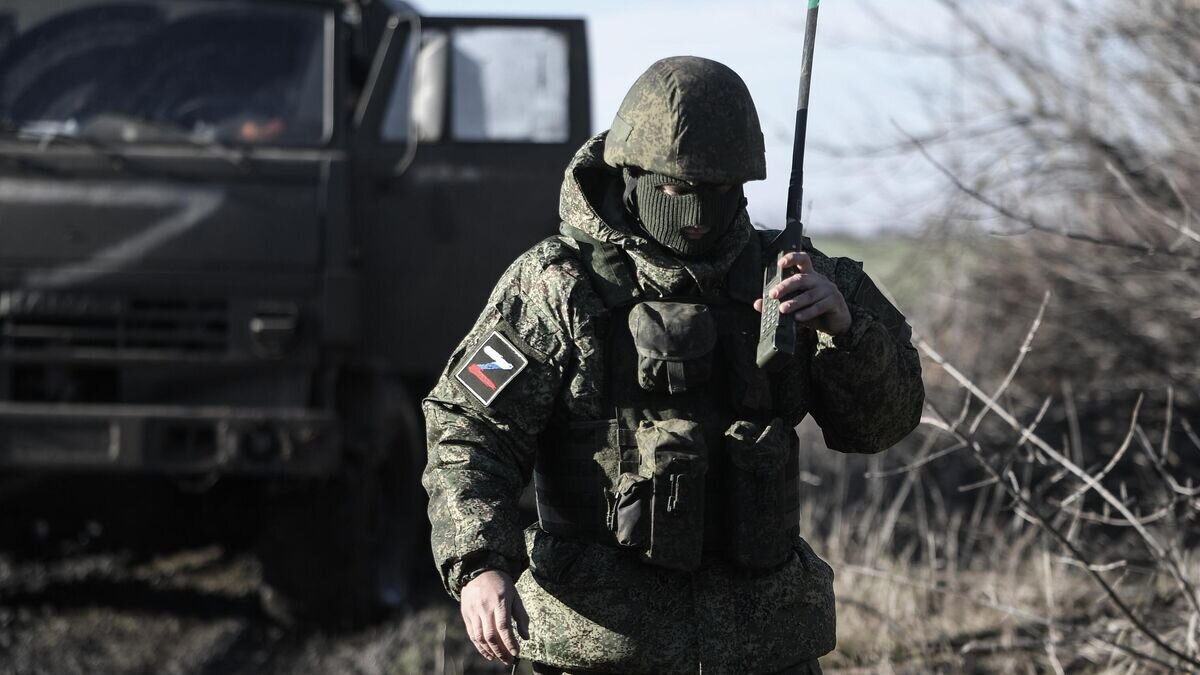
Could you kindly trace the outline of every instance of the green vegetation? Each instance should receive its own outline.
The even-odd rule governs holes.
[[[891,295],[906,314],[923,303],[923,297],[931,288],[931,277],[924,271],[931,261],[919,238],[894,234],[874,237],[855,237],[846,235],[816,236],[813,241],[814,246],[826,255],[838,257],[848,257],[864,263],[864,267],[878,286]]]

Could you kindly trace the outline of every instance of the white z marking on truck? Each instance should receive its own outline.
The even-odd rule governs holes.
[[[193,228],[219,209],[226,199],[225,191],[219,189],[161,185],[121,186],[110,183],[84,183],[62,184],[15,179],[0,179],[0,202],[51,206],[68,204],[101,207],[177,207],[148,227],[118,242],[93,253],[89,259],[67,263],[55,268],[29,272],[23,280],[23,287],[51,288],[80,284],[120,269],[126,263],[137,260],[159,246]]]

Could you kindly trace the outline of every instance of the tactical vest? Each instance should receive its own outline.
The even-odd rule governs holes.
[[[751,304],[760,294],[764,255],[753,237],[718,288],[706,294],[648,300],[641,297],[629,259],[619,248],[566,226],[563,232],[574,240],[607,311],[597,322],[605,339],[600,346],[605,372],[601,409],[610,412],[608,419],[577,419],[562,409],[542,438],[533,476],[540,528],[554,535],[591,540],[637,552],[648,563],[681,570],[695,570],[705,556],[720,555],[748,569],[768,569],[785,562],[798,533],[799,489],[798,439],[775,414],[770,377],[754,364],[760,316]]]

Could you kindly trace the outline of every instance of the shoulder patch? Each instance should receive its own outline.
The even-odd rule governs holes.
[[[500,392],[518,376],[528,366],[528,359],[506,338],[494,329],[487,336],[462,363],[455,374],[456,379],[477,399],[485,406],[490,406]]]

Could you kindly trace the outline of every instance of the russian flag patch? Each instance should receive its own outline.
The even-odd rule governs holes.
[[[499,332],[492,331],[459,368],[455,374],[456,379],[485,406],[490,406],[497,396],[528,364],[528,360]]]

